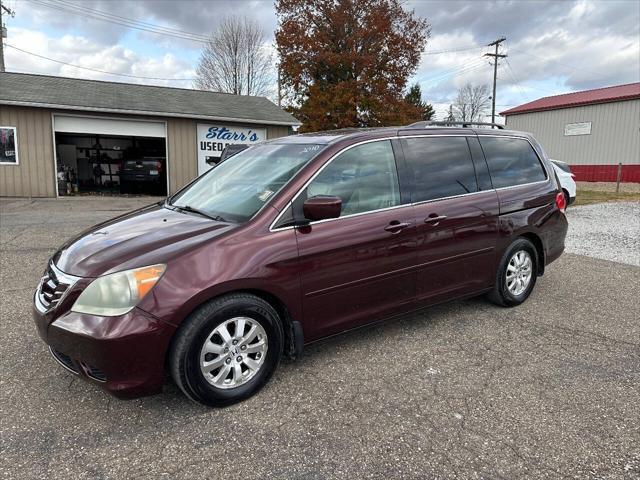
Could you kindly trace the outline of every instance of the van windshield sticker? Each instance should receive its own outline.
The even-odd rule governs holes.
[[[301,153],[306,153],[318,151],[320,149],[320,145],[312,145],[304,147]]]
[[[260,201],[265,202],[274,192],[270,190],[266,190],[262,192],[258,197]]]

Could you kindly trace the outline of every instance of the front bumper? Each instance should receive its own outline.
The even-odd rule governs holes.
[[[50,314],[42,314],[34,305],[33,314],[39,335],[49,347],[53,356],[62,366],[86,380],[99,385],[116,396],[122,398],[131,398],[160,392],[164,381],[164,364],[166,352],[175,329],[176,328],[137,308],[124,315],[116,317],[99,317],[69,311],[51,321]]]

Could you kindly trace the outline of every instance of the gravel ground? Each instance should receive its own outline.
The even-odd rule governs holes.
[[[227,409],[210,410],[189,402],[168,382],[164,394],[130,401],[116,400],[92,385],[75,379],[55,364],[35,332],[30,313],[33,290],[48,257],[65,238],[87,226],[149,201],[145,199],[54,200],[50,201],[0,201],[0,358],[0,478],[102,479],[139,478],[273,478],[278,479],[409,478],[517,479],[552,478],[639,479],[640,475],[640,345],[640,268],[567,253],[547,269],[528,302],[514,309],[498,308],[479,299],[454,302],[309,347],[300,361],[283,363],[268,386],[256,397]],[[571,221],[583,214],[576,208]]]
[[[566,242],[566,248],[567,252],[633,265],[640,266],[640,202],[613,202],[573,207],[569,207],[567,211],[569,222],[569,232]]]

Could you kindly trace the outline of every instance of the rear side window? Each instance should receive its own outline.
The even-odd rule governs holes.
[[[476,176],[466,137],[437,137],[425,138],[411,138],[403,140],[403,150],[414,184],[412,202],[418,202],[460,195],[478,191]]]
[[[342,209],[341,216],[363,213],[395,206],[400,204],[400,190],[394,154],[389,140],[367,143],[351,148],[342,153],[323,169],[307,188],[307,198],[319,195],[339,196],[342,200]]]
[[[502,188],[546,180],[546,176],[540,161],[537,155],[529,143],[525,139],[493,137],[480,137],[480,142],[488,164],[494,188]]]

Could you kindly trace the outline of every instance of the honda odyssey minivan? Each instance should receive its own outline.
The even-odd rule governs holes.
[[[422,123],[408,127],[334,131],[280,138],[250,147],[227,159],[166,200],[92,227],[61,247],[50,260],[33,299],[36,326],[54,358],[66,369],[122,398],[160,392],[167,373],[190,399],[211,406],[225,406],[253,395],[270,379],[282,356],[299,357],[305,344],[437,303],[485,294],[491,301],[509,308],[525,302],[545,268],[562,254],[567,227],[564,196],[549,160],[533,137],[525,133],[484,128],[436,127]]]

